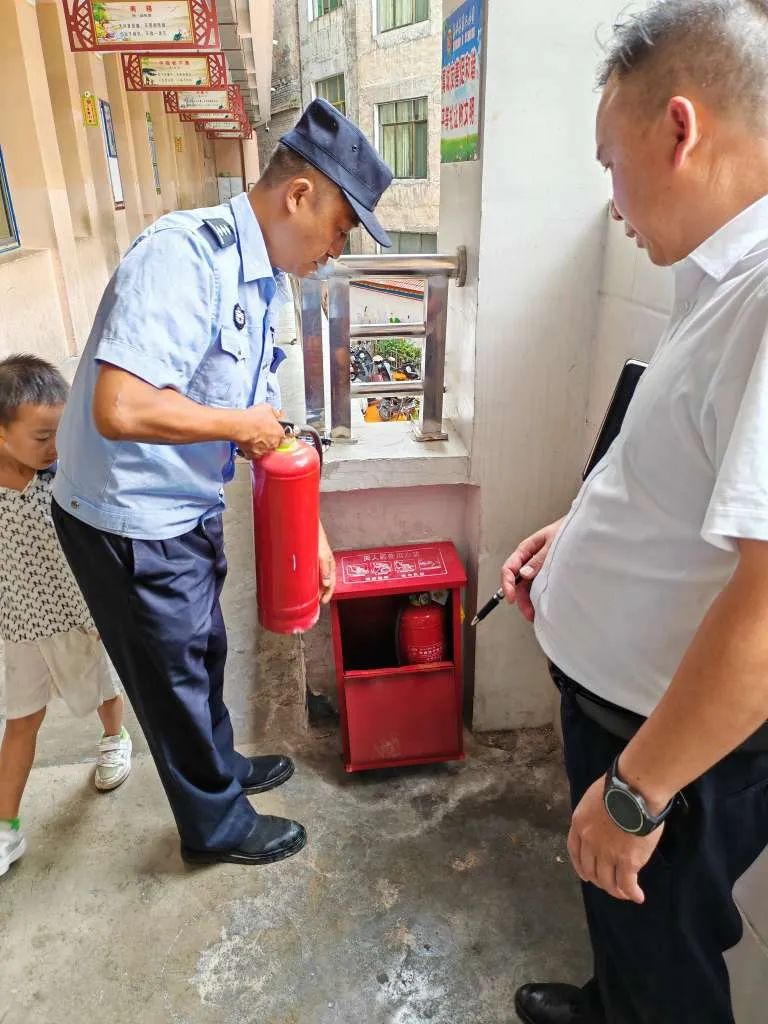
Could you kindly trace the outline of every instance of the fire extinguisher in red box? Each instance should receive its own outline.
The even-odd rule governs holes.
[[[252,463],[252,470],[258,616],[263,628],[282,634],[300,633],[312,628],[319,616],[319,489],[324,441],[314,429],[285,424],[286,436],[278,448]]]
[[[447,642],[445,609],[439,604],[433,601],[430,593],[410,594],[407,605],[399,612],[397,626],[397,644],[398,656],[401,664],[430,664],[446,660]]]

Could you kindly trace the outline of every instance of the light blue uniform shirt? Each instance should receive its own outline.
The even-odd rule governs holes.
[[[170,388],[207,407],[243,408],[267,401],[279,409],[280,400],[273,365],[274,317],[289,294],[285,277],[271,268],[263,236],[245,192],[223,205],[208,209],[176,212],[159,219],[136,239],[107,286],[75,378],[58,433],[59,466],[52,493],[64,511],[97,528],[137,539],[165,539],[183,534],[224,507],[223,486],[234,474],[234,447],[229,441],[172,445],[109,441],[98,433],[91,408],[100,363],[112,364],[159,388]],[[202,221],[213,218],[226,221],[236,235],[236,243],[220,247],[215,234]]]

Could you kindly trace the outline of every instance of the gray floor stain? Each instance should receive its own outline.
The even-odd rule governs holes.
[[[514,1021],[512,998],[518,984],[536,977],[580,981],[587,968],[586,944],[577,885],[565,854],[567,802],[557,750],[548,732],[528,737],[524,751],[472,742],[467,762],[346,776],[341,768],[336,735],[314,735],[293,744],[298,772],[287,785],[259,799],[258,807],[268,813],[290,814],[307,824],[311,842],[297,858],[262,869],[227,866],[190,870],[180,862],[175,831],[151,761],[140,754],[130,781],[106,799],[92,790],[86,763],[35,769],[24,812],[30,853],[0,883],[0,944],[2,951],[1,1024],[77,1024],[101,1010],[116,1024],[501,1024]]]

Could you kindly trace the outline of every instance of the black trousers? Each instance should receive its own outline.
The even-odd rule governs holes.
[[[250,761],[234,750],[232,728],[223,695],[227,640],[219,599],[226,573],[221,516],[212,518],[181,537],[160,541],[132,540],[91,527],[62,510],[54,500],[52,514],[59,540],[145,735],[185,845],[196,850],[230,849],[240,844],[252,830],[258,817],[241,789],[251,770]]]
[[[675,810],[668,820],[658,849],[639,877],[647,901],[642,905],[616,900],[589,883],[582,887],[594,958],[594,978],[586,987],[592,998],[594,1024],[733,1024],[729,978],[723,953],[741,940],[742,922],[731,892],[735,883],[768,844],[768,753],[732,753],[685,790],[687,810]],[[591,784],[603,775],[626,744],[603,729],[584,714],[573,699],[574,683],[553,667],[552,674],[562,694],[561,708],[566,765],[574,808]]]

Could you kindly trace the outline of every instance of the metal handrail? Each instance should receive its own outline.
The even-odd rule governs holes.
[[[418,440],[441,440],[447,437],[442,424],[445,369],[448,285],[450,279],[460,288],[466,280],[466,250],[461,246],[454,255],[395,255],[345,256],[335,262],[324,280],[310,277],[301,281],[302,342],[304,363],[306,422],[321,431],[326,428],[322,315],[324,286],[329,291],[327,304],[331,390],[331,435],[335,441],[351,441],[351,394],[423,394],[418,426],[414,434]],[[410,277],[424,279],[426,284],[423,322],[406,324],[350,324],[349,284],[352,280],[361,277]],[[422,379],[417,381],[350,384],[350,339],[404,337],[423,338]]]
[[[466,277],[466,247],[459,247],[455,255],[435,254],[407,255],[349,255],[340,257],[335,263],[334,272],[335,276],[357,277],[362,275],[424,278],[443,275],[456,280],[459,287],[464,285]]]
[[[376,396],[380,395],[393,396],[405,394],[411,395],[423,393],[424,388],[422,382],[417,380],[409,381],[363,382],[355,382],[350,385],[350,391],[352,395],[359,396],[371,395]]]
[[[398,323],[376,324],[364,324],[350,325],[350,339],[358,339],[403,338],[401,337],[424,338],[426,334],[426,323]]]

